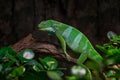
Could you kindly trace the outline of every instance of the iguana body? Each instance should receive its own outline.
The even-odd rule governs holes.
[[[81,64],[88,58],[91,59],[96,62],[101,63],[103,59],[97,52],[93,47],[90,42],[85,35],[78,30],[73,27],[62,23],[57,21],[52,20],[48,20],[46,21],[41,22],[38,26],[40,30],[51,32],[55,34],[57,36],[61,43],[63,51],[67,57],[67,55],[68,55],[66,51],[66,44],[67,44],[69,48],[75,52],[76,54],[80,54],[80,57],[78,58],[78,62],[76,63]]]

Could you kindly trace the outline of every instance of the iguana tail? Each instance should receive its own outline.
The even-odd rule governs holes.
[[[92,50],[91,51],[91,52],[88,56],[91,60],[96,61],[98,63],[102,63],[103,59],[103,57],[94,49]]]

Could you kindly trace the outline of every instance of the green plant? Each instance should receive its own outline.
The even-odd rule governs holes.
[[[102,52],[103,58],[103,62],[100,64],[92,60],[90,60],[88,59],[84,64],[74,65],[71,68],[71,75],[66,75],[61,71],[67,69],[65,68],[59,68],[58,62],[56,59],[49,56],[42,58],[41,57],[35,58],[35,53],[30,49],[26,49],[18,53],[13,50],[10,46],[0,48],[0,79],[3,80],[63,80],[63,74],[64,75],[66,80],[120,80],[120,36],[112,32],[109,32],[108,35],[109,40],[110,38],[110,42],[104,44],[103,46],[97,45],[97,48]]]
[[[110,79],[111,80],[119,80],[120,78],[120,65],[119,67],[120,63],[120,35],[115,34],[114,32],[110,31],[107,35],[110,41],[110,42],[103,45],[104,46],[97,45],[97,47],[103,54],[104,52],[103,56],[104,54],[104,59],[103,63],[104,67],[103,69],[103,73],[106,79],[106,80]]]
[[[58,68],[58,64],[57,60],[51,57],[39,58],[38,60],[34,59],[35,54],[32,50],[28,49],[26,49],[20,52],[21,53],[16,53],[10,46],[8,47],[4,47],[0,48],[0,79],[3,80],[22,80],[20,79],[25,80],[44,80],[48,79],[57,80],[62,80],[61,76],[63,75],[61,70],[63,70],[62,68]]]

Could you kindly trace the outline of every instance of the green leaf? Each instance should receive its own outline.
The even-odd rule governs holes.
[[[48,67],[52,70],[57,68],[58,67],[58,63],[56,59],[51,57],[47,57],[43,59],[46,63]]]
[[[107,49],[106,51],[105,47],[98,45],[96,45],[97,48],[104,53],[107,54]]]
[[[110,72],[112,73],[106,76],[112,77],[119,78],[120,78],[120,68],[116,68],[112,67],[114,68],[109,68],[109,72]]]
[[[62,80],[62,79],[59,74],[55,71],[47,71],[47,74],[50,79],[55,80]]]
[[[39,57],[39,60],[45,69],[48,69],[48,67],[46,63],[43,59]]]
[[[2,68],[3,71],[9,68],[13,68],[12,67],[15,62],[11,61],[3,63],[3,70]]]
[[[44,69],[42,65],[35,60],[32,60],[24,64],[26,66],[32,66],[30,65],[35,66],[41,70],[43,70]],[[33,68],[34,68],[34,67],[33,66]]]
[[[5,47],[0,48],[0,59],[1,59],[7,54],[14,55],[18,54],[9,46]]]
[[[39,66],[34,65],[33,64],[33,69],[38,72],[42,70],[38,67]]]
[[[16,62],[17,65],[19,65],[19,62],[16,58],[16,57],[8,53],[6,55],[7,58],[14,62]]]
[[[115,54],[117,55],[112,55],[105,58],[105,64],[108,65],[115,65],[120,63],[120,54]]]
[[[113,69],[110,70],[105,72],[105,76],[110,80],[119,80],[120,78],[120,71],[117,71]]]
[[[120,49],[114,48],[116,49],[110,49],[106,52],[110,55],[120,54]]]
[[[22,76],[25,71],[25,67],[23,66],[22,66],[15,68],[9,75],[9,77],[17,77]]]
[[[120,35],[119,35],[115,37],[111,40],[112,43],[116,43],[120,45]]]
[[[51,57],[46,57],[43,59],[39,58],[40,61],[44,66],[46,68],[49,70],[53,70],[57,68],[58,67],[58,63],[57,60]]]
[[[9,54],[14,55],[16,55],[18,53],[14,50],[13,50],[11,46],[8,46],[7,49]]]

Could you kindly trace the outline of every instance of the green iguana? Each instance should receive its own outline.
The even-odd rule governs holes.
[[[66,51],[66,43],[68,47],[77,54],[80,54],[80,56],[77,60],[77,63],[80,64],[84,63],[87,58],[88,58],[98,63],[101,63],[103,59],[101,55],[94,49],[90,42],[85,35],[75,28],[69,25],[67,25],[63,23],[53,20],[48,20],[41,22],[38,26],[39,30],[41,30],[45,31],[50,32],[56,35],[59,40],[60,40],[63,51],[65,54],[67,58],[69,56]]]

